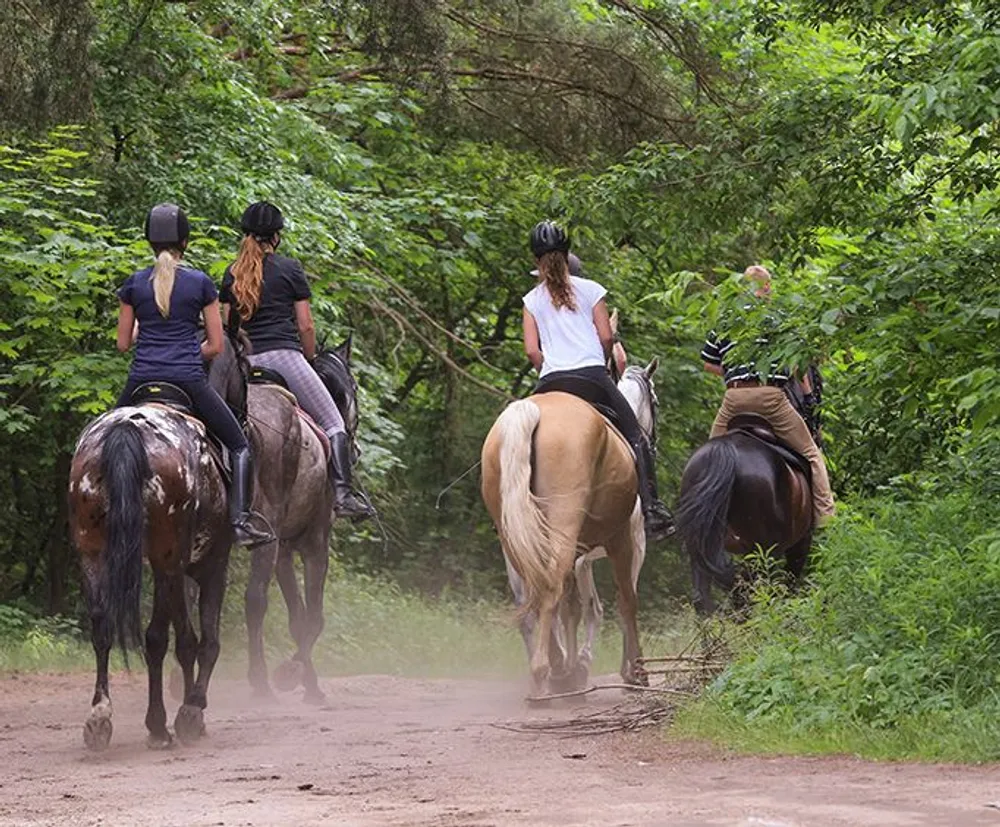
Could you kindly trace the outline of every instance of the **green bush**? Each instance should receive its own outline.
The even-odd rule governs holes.
[[[829,740],[833,732],[867,733],[867,737],[923,731],[930,754],[951,753],[956,732],[982,735],[982,725],[999,736],[1000,642],[1000,535],[992,521],[997,505],[970,492],[905,500],[886,497],[865,502],[839,517],[815,553],[811,587],[793,598],[779,599],[762,590],[752,619],[745,649],[711,689],[710,701],[722,715],[771,738],[777,730],[787,733],[786,743]],[[992,746],[971,747],[965,757],[1000,754],[1000,740],[994,738]]]

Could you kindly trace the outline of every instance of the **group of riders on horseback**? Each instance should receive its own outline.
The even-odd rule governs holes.
[[[316,335],[310,307],[311,290],[300,262],[277,253],[285,220],[277,207],[264,201],[249,205],[241,220],[243,239],[236,260],[227,268],[219,290],[205,273],[181,264],[189,240],[189,222],[182,209],[172,204],[159,204],[149,211],[144,231],[156,257],[155,264],[133,274],[119,290],[118,348],[124,352],[135,344],[135,358],[116,407],[132,404],[136,390],[149,383],[170,383],[187,394],[192,411],[230,451],[232,474],[228,503],[236,544],[254,546],[274,539],[268,530],[255,526],[251,511],[253,459],[247,437],[236,415],[206,380],[205,366],[223,347],[224,323],[232,337],[242,330],[251,343],[250,364],[278,374],[299,403],[330,440],[328,478],[335,494],[335,515],[362,520],[374,514],[372,506],[352,489],[349,447],[343,419],[327,387],[310,364],[316,353]],[[535,394],[562,390],[608,411],[635,455],[639,495],[647,538],[660,539],[674,532],[673,517],[658,496],[654,462],[655,448],[641,431],[634,412],[612,378],[624,370],[624,351],[613,328],[602,284],[583,277],[579,258],[571,252],[568,234],[552,221],[540,221],[529,234],[538,284],[522,298],[524,351],[539,374]],[[816,524],[821,524],[834,512],[833,498],[823,457],[800,411],[792,407],[784,388],[793,380],[787,371],[774,370],[763,378],[752,364],[729,364],[724,358],[736,343],[712,330],[701,352],[705,369],[723,378],[727,389],[709,436],[722,437],[733,418],[750,413],[764,417],[779,440],[809,460]],[[771,296],[771,274],[756,264],[745,271],[758,301]],[[801,384],[807,398],[813,393],[806,375]]]
[[[182,209],[172,204],[160,204],[149,210],[144,231],[156,257],[155,264],[133,274],[119,290],[118,349],[125,351],[135,344],[135,355],[126,385],[118,400],[117,408],[132,404],[135,391],[148,383],[170,383],[186,393],[192,411],[231,452],[232,480],[229,492],[230,517],[237,545],[253,546],[274,540],[270,532],[256,527],[251,518],[253,463],[249,442],[235,414],[206,380],[205,363],[217,356],[223,348],[223,322],[234,336],[241,328],[251,343],[250,364],[279,373],[290,391],[330,440],[329,479],[334,492],[336,515],[361,520],[374,514],[371,505],[352,490],[349,448],[344,422],[330,392],[310,364],[316,353],[315,331],[310,307],[311,289],[299,261],[277,254],[284,222],[281,211],[269,202],[256,202],[245,209],[241,224],[244,235],[237,259],[227,268],[219,291],[206,273],[180,264],[189,240],[189,222]],[[199,327],[204,320],[204,342]]]
[[[146,720],[152,746],[170,744],[163,698],[162,666],[171,624],[183,677],[183,702],[174,725],[179,737],[200,738],[210,677],[219,653],[219,626],[231,545],[252,548],[246,602],[251,686],[263,697],[272,692],[262,644],[268,585],[275,574],[286,602],[296,651],[272,676],[279,688],[305,687],[307,701],[323,700],[310,654],[323,627],[323,595],[332,518],[366,519],[376,512],[351,483],[357,424],[356,384],[350,371],[350,338],[333,350],[317,350],[309,284],[299,261],[277,254],[285,221],[277,206],[257,201],[242,214],[242,244],[219,289],[205,273],[182,264],[190,235],[188,219],[178,205],[162,203],[149,210],[144,227],[156,261],[128,278],[119,290],[118,346],[122,352],[136,348],[129,376],[115,407],[89,424],[78,441],[70,473],[70,532],[81,562],[97,664],[97,680],[84,736],[91,749],[107,747],[112,732],[108,658],[113,639],[145,648],[151,698]],[[531,658],[536,689],[585,680],[601,607],[587,566],[601,555],[611,560],[623,621],[623,679],[641,682],[636,588],[647,539],[660,539],[674,532],[674,518],[658,497],[655,467],[656,399],[651,378],[658,364],[629,368],[600,284],[584,277],[565,231],[544,220],[529,233],[538,284],[523,297],[523,346],[539,377],[533,394],[506,407],[483,443],[482,494],[500,537]],[[725,378],[727,390],[709,442],[695,453],[684,471],[677,524],[692,561],[698,608],[711,610],[710,584],[733,585],[723,546],[735,552],[766,542],[786,554],[792,574],[801,573],[813,526],[833,512],[833,502],[821,455],[800,414],[790,406],[782,385],[799,387],[802,398],[815,396],[816,387],[801,388],[786,372],[762,377],[750,366],[728,364],[732,341],[712,333],[701,354],[707,368]],[[807,459],[787,465],[748,434],[725,433],[749,412],[761,415],[775,436]],[[151,564],[154,589],[152,616],[144,636],[139,628],[143,557]],[[769,296],[771,278],[764,268],[750,268],[760,299]],[[191,587],[197,586],[201,637],[194,633],[188,605]],[[588,642],[577,651],[576,628],[582,614],[587,617]],[[293,553],[303,559],[303,595],[293,569]],[[228,468],[206,435],[228,448]]]

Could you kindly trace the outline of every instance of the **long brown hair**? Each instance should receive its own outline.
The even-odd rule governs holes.
[[[549,251],[541,256],[538,260],[538,269],[542,280],[546,285],[555,308],[565,307],[572,311],[577,309],[572,289],[566,252],[556,251]]]
[[[241,318],[245,320],[250,319],[259,307],[263,277],[263,265],[265,256],[273,252],[273,245],[268,241],[261,241],[251,235],[246,235],[243,240],[236,260],[230,269],[233,279],[232,292],[236,302],[236,308]]]

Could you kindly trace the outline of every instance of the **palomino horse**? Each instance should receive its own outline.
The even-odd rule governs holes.
[[[150,562],[154,586],[152,613],[143,645],[148,669],[149,697],[146,719],[149,746],[157,748],[171,745],[163,699],[162,667],[172,623],[175,634],[175,651],[183,673],[183,700],[173,724],[181,741],[195,740],[204,732],[203,711],[207,704],[207,687],[219,653],[219,626],[232,534],[228,518],[226,489],[201,425],[184,414],[159,405],[117,408],[96,419],[79,437],[69,479],[70,537],[80,557],[97,665],[96,687],[83,737],[90,749],[104,749],[110,742],[113,727],[108,675],[109,652],[116,639],[124,651],[130,646],[143,648],[140,611],[144,555]],[[200,641],[191,624],[185,592],[185,576],[199,583]]]
[[[716,610],[710,589],[713,579],[727,591],[737,586],[737,572],[726,551],[742,555],[758,547],[775,555],[784,554],[786,569],[796,581],[803,572],[811,544],[813,528],[812,494],[806,471],[785,459],[769,442],[775,441],[769,427],[761,417],[736,417],[730,424],[729,432],[704,444],[690,458],[683,472],[677,518],[678,532],[690,556],[696,611],[704,616]],[[746,596],[737,594],[737,599],[742,603]]]
[[[261,514],[278,540],[252,549],[251,572],[246,589],[246,614],[249,650],[248,677],[256,695],[266,697],[272,695],[264,650],[263,625],[268,605],[268,586],[275,573],[289,613],[289,629],[297,648],[293,656],[276,669],[273,680],[279,689],[288,690],[304,685],[306,701],[320,703],[324,698],[312,660],[312,650],[324,626],[323,594],[329,562],[329,543],[333,518],[333,491],[328,481],[326,438],[309,423],[289,393],[276,384],[250,384],[247,390],[247,427],[255,461],[254,511]],[[356,399],[357,386],[350,369],[351,338],[334,349],[320,351],[313,364],[334,397],[344,419],[355,460],[359,455],[355,440],[358,418]],[[228,340],[224,351],[213,362],[209,380],[218,387],[241,381],[246,367],[242,354],[237,354]],[[304,598],[298,587],[293,556],[296,550],[302,558]]]
[[[553,673],[565,675],[563,680],[550,681],[554,689],[570,691],[581,688],[586,684],[593,658],[593,645],[603,617],[603,608],[593,577],[593,562],[607,556],[603,546],[598,546],[577,557],[575,565],[575,579],[569,581],[560,604],[549,651]],[[651,378],[659,365],[655,358],[645,369],[634,366],[628,367],[617,384],[635,413],[642,432],[655,448],[658,403]],[[641,507],[637,498],[636,511],[632,522],[635,553],[632,568],[632,585],[636,588],[646,549],[646,540],[641,517]],[[530,659],[534,643],[534,630],[537,624],[536,612],[520,617],[520,630]],[[520,607],[525,602],[523,581],[505,557],[508,578],[516,605]],[[585,622],[586,636],[573,661],[566,648],[568,639],[573,639],[581,619]]]
[[[574,688],[586,682],[590,659],[590,645],[601,611],[589,566],[604,551],[611,561],[623,627],[622,679],[632,684],[643,681],[636,660],[641,656],[637,625],[636,581],[645,551],[642,517],[637,501],[637,479],[633,454],[625,441],[591,405],[568,393],[548,392],[512,403],[501,414],[487,436],[482,451],[482,496],[497,529],[522,619],[522,632],[529,650],[534,695]],[[582,610],[588,611],[588,644],[578,653],[575,639]],[[627,382],[641,381],[652,397],[651,376],[657,365],[654,360],[639,379],[634,371]]]

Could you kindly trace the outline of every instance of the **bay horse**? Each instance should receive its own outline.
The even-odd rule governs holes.
[[[107,748],[113,732],[108,670],[110,649],[116,640],[126,657],[130,646],[144,651],[148,672],[147,744],[154,749],[171,745],[164,706],[162,668],[172,624],[175,632],[175,652],[183,674],[183,701],[174,720],[176,736],[187,743],[203,735],[208,684],[219,653],[219,626],[233,532],[228,518],[226,485],[212,453],[203,425],[185,414],[158,404],[116,408],[100,416],[83,431],[76,445],[69,478],[69,524],[71,541],[80,558],[83,589],[91,621],[91,636],[96,658],[96,684],[90,713],[84,725],[84,741],[91,750]],[[153,606],[150,620],[143,637],[140,606],[144,557],[149,561],[153,579]],[[186,576],[199,583],[200,639],[193,629],[185,592]]]
[[[645,680],[636,660],[641,656],[637,624],[637,578],[646,552],[634,457],[626,441],[590,404],[566,392],[547,392],[513,402],[498,416],[483,445],[481,493],[499,536],[529,655],[533,695],[577,689],[585,684],[592,657],[591,646],[602,611],[590,569],[593,560],[605,555],[611,560],[623,630],[622,680],[638,684]],[[621,382],[641,386],[651,402],[646,417],[655,415],[651,377],[657,366],[656,359],[645,369],[631,368]],[[577,627],[584,612],[588,618],[588,641],[577,651]]]
[[[738,572],[727,552],[742,556],[758,548],[775,556],[784,554],[786,571],[796,582],[801,578],[811,545],[814,526],[812,496],[807,462],[779,444],[764,417],[742,415],[734,418],[726,435],[711,439],[692,454],[683,471],[677,515],[678,533],[690,557],[695,609],[701,616],[713,613],[716,608],[711,591],[713,581],[729,592],[738,586]],[[746,596],[735,591],[734,597],[743,604]]]
[[[323,594],[329,563],[329,544],[333,520],[333,491],[328,480],[326,438],[298,406],[291,394],[276,383],[245,385],[247,430],[255,461],[255,486],[253,509],[264,517],[277,540],[251,549],[251,573],[244,593],[249,655],[248,678],[256,697],[273,697],[264,650],[263,625],[268,606],[268,587],[275,574],[288,610],[289,630],[297,648],[291,658],[278,666],[273,676],[276,687],[287,692],[303,684],[307,702],[320,703],[325,700],[312,659],[312,650],[324,627]],[[344,420],[354,462],[361,455],[355,439],[358,425],[357,384],[350,369],[351,337],[332,350],[321,349],[312,364],[332,394]],[[245,339],[235,348],[228,336],[224,350],[213,362],[208,379],[216,388],[232,388],[234,382],[244,383],[248,367],[245,356],[250,344]],[[300,591],[293,563],[296,551],[302,559],[304,596]]]

